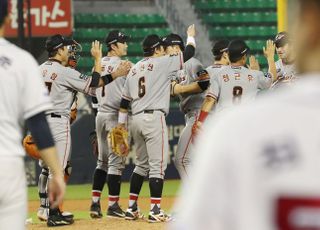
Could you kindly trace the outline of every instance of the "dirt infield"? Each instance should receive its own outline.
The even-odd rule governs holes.
[[[107,206],[107,202],[105,199],[101,204],[104,211],[104,218],[95,220],[91,219],[80,219],[75,216],[75,222],[72,226],[61,227],[58,229],[72,229],[83,230],[87,229],[94,230],[104,229],[123,230],[141,230],[145,229],[156,230],[160,230],[165,229],[165,223],[160,223],[152,224],[148,223],[144,220],[134,221],[127,221],[122,219],[114,218],[105,218],[105,211]],[[88,212],[89,217],[89,209],[91,200],[66,200],[64,206],[66,210],[71,212],[80,211]],[[162,209],[169,210],[171,209],[175,199],[174,197],[163,197],[161,204]],[[143,213],[147,214],[149,207],[149,198],[140,197],[138,202],[139,206]],[[35,223],[28,225],[28,230],[35,229],[37,230],[42,229],[48,229],[45,223]],[[34,212],[38,209],[39,205],[39,201],[29,201],[29,212]],[[120,204],[124,210],[127,206],[127,199],[121,199]]]

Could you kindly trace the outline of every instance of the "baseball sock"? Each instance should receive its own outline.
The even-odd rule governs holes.
[[[96,202],[95,203],[100,201],[101,192],[102,192],[106,179],[107,173],[103,170],[96,168],[94,174],[93,178],[92,195],[92,202]]]
[[[108,178],[107,182],[109,191],[108,202],[109,207],[113,205],[114,204],[119,201],[119,197],[121,184],[121,175],[108,174]]]
[[[39,176],[38,186],[38,190],[40,201],[40,207],[44,208],[48,208],[49,207],[49,203],[47,190],[47,186],[49,171],[47,168],[42,168],[42,170]]]
[[[130,185],[129,208],[135,205],[136,205],[137,199],[138,201],[138,196],[141,190],[143,183],[144,177],[136,173],[133,173],[130,180]]]
[[[164,180],[160,178],[149,178],[149,186],[151,198],[150,200],[151,202],[150,210],[156,213],[160,212],[160,206],[162,194]]]

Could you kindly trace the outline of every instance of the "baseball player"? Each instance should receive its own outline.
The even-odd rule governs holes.
[[[318,64],[320,56],[320,2],[316,0],[299,0],[298,14],[293,16],[297,21],[295,34],[297,55],[296,64],[300,73],[299,82],[291,87],[271,94],[250,106],[246,106],[236,109],[222,119],[208,122],[208,127],[200,137],[202,143],[197,148],[202,157],[197,158],[191,180],[181,190],[182,197],[177,207],[180,212],[177,217],[176,221],[172,223],[171,230],[190,229],[217,229],[224,230],[228,229],[241,230],[255,229],[264,230],[285,230],[320,229],[320,182],[318,178],[320,171],[319,147],[320,111],[318,98],[320,94],[320,68]]]
[[[176,76],[178,70],[182,69],[184,61],[189,60],[194,54],[195,40],[194,42],[195,29],[193,25],[188,28],[188,37],[186,49],[183,57],[182,53],[171,55],[164,55],[163,41],[156,35],[150,35],[145,38],[143,42],[143,50],[145,58],[132,67],[126,80],[120,105],[119,118],[119,124],[124,126],[127,119],[127,112],[129,104],[131,103],[132,115],[131,133],[135,144],[137,156],[135,169],[131,177],[130,186],[129,207],[126,212],[126,219],[133,220],[139,218],[139,209],[137,204],[137,200],[145,177],[149,174],[150,202],[150,210],[148,220],[150,223],[170,220],[170,217],[163,212],[160,207],[165,171],[167,165],[168,149],[168,137],[165,116],[169,113],[170,95],[170,80]]]
[[[276,67],[276,71],[272,73],[277,76],[277,81],[275,81],[272,87],[273,89],[282,86],[286,86],[294,81],[296,73],[294,62],[295,62],[295,56],[291,39],[288,33],[286,32],[281,32],[276,35],[274,42],[276,46],[276,51],[279,57],[279,60],[275,62]]]
[[[125,218],[125,213],[118,204],[121,184],[121,178],[122,172],[125,166],[125,158],[115,155],[112,151],[107,140],[108,133],[118,122],[118,113],[120,106],[122,91],[126,77],[125,75],[118,78],[106,86],[96,90],[96,94],[99,106],[96,118],[96,128],[98,143],[98,157],[97,166],[94,172],[92,190],[92,203],[90,209],[90,216],[93,218],[101,218],[102,216],[100,204],[100,198],[107,176],[108,192],[108,205],[107,216]],[[106,37],[105,42],[108,48],[108,52],[106,56],[102,58],[101,64],[103,69],[102,74],[111,74],[120,64],[122,62],[121,57],[126,56],[128,47],[127,42],[129,37],[117,30],[112,30]]]
[[[39,176],[38,185],[38,192],[40,200],[40,206],[37,212],[37,216],[39,220],[43,221],[47,221],[49,212],[49,203],[47,187],[48,178],[49,174],[49,170],[45,163],[40,159],[39,162],[40,167],[42,168]],[[67,62],[66,66],[68,66],[71,68],[75,68],[77,64],[78,60],[80,56],[77,53],[81,51],[82,48],[80,44],[73,40],[73,45],[68,46],[70,55]],[[76,118],[77,112],[77,99],[75,95],[75,99],[71,107],[70,120],[71,125]],[[65,179],[65,183],[67,183],[70,176],[72,167],[71,168],[70,157],[69,155],[69,160],[67,161],[67,165],[65,171],[64,177]],[[73,214],[69,212],[64,211],[61,203],[59,208],[63,215],[67,218],[73,218]],[[44,79],[46,85],[52,84],[53,80],[49,76],[45,76]]]
[[[8,4],[6,0],[0,0],[0,90],[1,94],[0,101],[0,109],[1,113],[0,124],[1,143],[0,148],[0,186],[0,229],[15,229],[20,230],[25,229],[25,221],[27,214],[27,201],[26,178],[24,167],[24,151],[21,145],[21,141],[25,122],[32,134],[40,152],[42,158],[50,168],[51,176],[49,187],[49,191],[51,199],[51,204],[55,207],[62,201],[65,190],[65,184],[63,180],[62,168],[60,166],[57,153],[49,126],[44,113],[52,106],[48,93],[41,78],[37,63],[30,54],[12,44],[3,38],[5,25],[9,25]]]
[[[180,100],[180,109],[185,115],[185,121],[186,125],[180,136],[174,162],[181,178],[185,178],[189,173],[188,171],[191,158],[190,154],[191,144],[191,134],[192,126],[196,119],[205,95],[204,91],[208,88],[210,79],[199,60],[195,58],[192,58],[184,63],[183,69],[179,71],[177,81],[180,84],[173,83],[172,88],[172,95],[178,95]],[[167,55],[176,55],[184,51],[184,43],[181,37],[176,34],[170,34],[163,39],[166,44],[165,49]]]
[[[68,46],[72,45],[73,41],[66,39],[60,35],[55,35],[48,38],[46,42],[46,48],[49,54],[49,60],[44,63],[39,67],[45,80],[48,76],[53,82],[45,82],[50,92],[50,96],[53,102],[53,108],[48,111],[47,117],[57,146],[61,164],[64,170],[67,166],[67,162],[69,158],[71,141],[70,133],[70,114],[71,106],[75,98],[75,93],[80,92],[88,94],[93,93],[96,88],[101,87],[109,83],[116,78],[125,74],[129,71],[130,67],[127,63],[122,63],[117,70],[113,73],[101,76],[101,67],[102,47],[98,41],[93,42],[92,45],[91,53],[95,60],[92,76],[88,76],[73,69],[65,66],[68,60],[69,54]],[[73,223],[73,218],[67,218],[61,214],[60,209],[50,209],[47,224],[49,226],[67,225]]]
[[[211,84],[201,108],[201,111],[197,121],[194,126],[194,133],[202,125],[212,108],[217,103],[215,112],[220,112],[223,110],[229,109],[236,105],[249,102],[255,99],[257,92],[261,89],[268,89],[271,85],[273,80],[270,74],[264,74],[260,71],[255,70],[251,70],[245,67],[249,51],[249,47],[241,40],[232,40],[228,47],[228,54],[230,62],[230,66],[224,66],[216,75],[212,80]],[[273,60],[272,56],[274,56],[274,47],[271,43],[265,50],[269,60]]]

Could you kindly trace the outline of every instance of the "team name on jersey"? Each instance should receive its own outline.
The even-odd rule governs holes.
[[[224,74],[222,77],[224,82],[228,82],[232,79],[236,80],[237,81],[242,79],[241,76],[241,74],[239,73],[234,73],[234,75],[232,76],[227,75],[229,74]],[[250,82],[254,80],[253,76],[251,75],[247,75],[247,80]]]

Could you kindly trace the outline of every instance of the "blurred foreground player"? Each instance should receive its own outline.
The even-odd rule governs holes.
[[[24,168],[24,151],[20,143],[22,138],[23,126],[24,121],[25,121],[38,146],[41,156],[44,161],[50,168],[51,176],[49,186],[49,194],[53,207],[58,205],[62,201],[65,190],[62,169],[59,163],[57,152],[45,115],[45,111],[51,107],[50,99],[47,91],[41,78],[37,63],[31,55],[7,41],[3,37],[5,24],[9,22],[7,0],[0,0],[0,90],[1,94],[0,101],[0,109],[1,113],[0,124],[1,143],[0,152],[0,223],[0,229],[25,229],[25,222],[27,211],[27,203],[26,178]]]
[[[300,72],[298,83],[288,89],[284,89],[268,96],[253,104],[237,108],[222,119],[208,122],[208,128],[199,138],[201,145],[197,146],[198,153],[203,155],[196,160],[192,177],[182,190],[182,196],[176,207],[179,213],[176,220],[169,229],[216,229],[223,230],[227,229],[242,230],[254,229],[265,230],[285,230],[320,229],[320,181],[318,177],[320,173],[320,142],[320,105],[318,99],[320,95],[320,0],[301,0],[297,2],[299,10],[295,16],[299,30],[296,31],[297,67]]]

